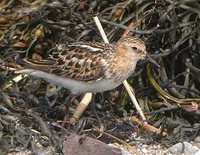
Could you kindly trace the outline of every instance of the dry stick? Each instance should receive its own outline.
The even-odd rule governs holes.
[[[123,83],[132,101],[135,106],[135,107],[139,113],[142,119],[143,120],[145,121],[146,119],[143,112],[138,103],[133,93],[132,94],[132,89],[126,80],[123,82]],[[95,16],[94,19],[96,25],[101,34],[102,37],[105,43],[109,43],[109,42],[104,31],[102,26],[97,16]]]
[[[86,93],[77,107],[73,115],[70,119],[70,124],[75,125],[75,123],[78,119],[79,120],[80,117],[87,107],[88,105],[91,101],[92,97],[92,93]]]
[[[109,43],[109,42],[106,35],[100,22],[97,16],[95,16],[94,19],[96,25],[101,35],[103,40],[105,43]]]
[[[11,86],[15,83],[17,83],[29,75],[26,74],[22,75],[21,73],[20,75],[18,75],[9,80],[5,82],[1,85],[0,84],[0,89],[4,90]]]
[[[157,133],[160,134],[158,133],[162,134],[162,136],[166,136],[169,135],[165,132],[160,133],[161,132],[160,129],[158,129],[155,127],[148,124],[142,122],[134,116],[130,116],[132,117],[130,118],[132,122],[133,122],[141,126],[147,130],[153,133]]]

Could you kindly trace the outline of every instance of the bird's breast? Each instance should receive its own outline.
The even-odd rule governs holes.
[[[111,62],[110,63],[107,67],[107,70],[105,72],[106,78],[113,81],[114,82],[118,83],[122,83],[125,80],[134,72],[136,65],[137,62],[135,61],[129,60],[131,59],[126,59],[122,58],[121,60],[119,59],[115,59]]]

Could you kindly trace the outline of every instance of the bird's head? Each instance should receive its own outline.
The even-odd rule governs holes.
[[[139,38],[130,36],[126,36],[128,37],[124,37],[122,38],[117,42],[127,47],[131,52],[133,56],[134,57],[138,60],[143,59],[145,59],[150,62],[157,67],[159,67],[160,69],[160,67],[156,61],[151,58],[149,54],[148,54],[146,50],[146,46],[144,42],[145,41],[143,41]]]

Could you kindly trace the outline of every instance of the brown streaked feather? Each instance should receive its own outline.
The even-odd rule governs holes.
[[[28,68],[35,69],[43,71],[48,72],[50,66],[55,64],[55,60],[37,60],[26,58],[27,59],[18,58],[17,60],[17,64],[23,65],[25,67],[23,68]]]
[[[47,72],[48,73],[52,73],[58,76],[64,77],[80,81],[86,82],[90,82],[99,80],[105,78],[104,71],[103,72],[104,67],[101,63],[101,60],[105,58],[109,58],[107,54],[110,53],[108,49],[113,47],[111,46],[112,45],[99,43],[87,44],[83,43],[85,44],[77,44],[71,45],[66,49],[62,49],[62,50],[58,52],[59,51],[54,52],[47,60],[40,60],[40,61],[29,59],[25,59],[21,60],[20,64],[27,66],[29,68],[35,69]],[[102,52],[106,49],[109,53]],[[113,51],[112,48],[110,51]],[[88,47],[93,47],[91,48]]]

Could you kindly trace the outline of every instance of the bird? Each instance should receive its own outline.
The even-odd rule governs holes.
[[[74,95],[90,92],[95,93],[107,91],[113,89],[117,87],[133,73],[136,67],[137,61],[146,59],[158,65],[152,58],[150,58],[148,52],[147,54],[145,43],[139,38],[131,36],[121,37],[118,42],[109,43],[99,42],[79,42],[70,44],[64,48],[59,48],[50,54],[48,58],[41,60],[36,60],[28,58],[19,58],[18,64],[25,66],[21,69],[14,72],[20,74],[26,74],[52,82],[63,87],[67,89]]]

